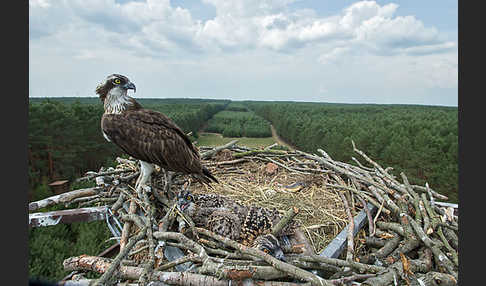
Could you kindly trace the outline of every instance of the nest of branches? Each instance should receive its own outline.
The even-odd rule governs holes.
[[[319,155],[297,151],[275,150],[272,146],[262,149],[253,149],[237,145],[234,141],[216,148],[201,147],[200,152],[205,165],[221,182],[208,186],[195,182],[189,186],[193,193],[212,193],[224,195],[245,204],[278,209],[282,214],[282,224],[271,231],[276,233],[291,220],[297,220],[306,243],[307,251],[287,250],[287,262],[281,261],[258,249],[249,247],[196,226],[175,207],[175,195],[187,179],[180,175],[160,171],[153,175],[151,190],[138,197],[133,187],[139,171],[137,161],[118,158],[119,165],[115,168],[89,173],[79,180],[96,180],[98,186],[95,192],[47,202],[40,201],[29,204],[30,211],[48,204],[60,203],[82,206],[97,204],[106,205],[113,216],[123,223],[119,239],[120,249],[115,258],[83,255],[66,259],[63,264],[65,269],[81,273],[88,270],[102,274],[99,279],[87,279],[76,274],[61,282],[65,285],[202,285],[251,285],[255,282],[259,285],[456,285],[458,277],[458,218],[453,205],[436,201],[448,199],[427,186],[411,185],[403,172],[398,179],[390,173],[391,168],[383,168],[354,146],[354,151],[360,155],[361,161],[353,157],[354,165],[333,160],[325,151],[318,149]],[[176,224],[182,220],[190,227],[179,233]],[[364,215],[363,223],[358,222],[359,213]]]

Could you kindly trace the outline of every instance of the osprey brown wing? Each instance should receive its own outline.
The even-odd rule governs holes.
[[[203,174],[203,168],[199,159],[199,153],[188,137],[184,133],[170,118],[160,112],[144,109],[128,110],[120,114],[104,114],[102,118],[101,125],[103,131],[113,143],[117,145],[132,157],[141,160],[154,163],[167,170],[191,174]]]

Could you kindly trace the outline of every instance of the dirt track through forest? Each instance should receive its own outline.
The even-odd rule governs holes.
[[[287,147],[292,150],[295,150],[296,148],[283,140],[277,133],[273,125],[271,123],[270,125],[272,134],[272,138],[280,145],[286,146]]]

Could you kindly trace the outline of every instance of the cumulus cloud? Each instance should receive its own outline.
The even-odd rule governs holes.
[[[216,8],[216,16],[204,22],[193,19],[189,10],[179,7],[173,7],[169,0],[148,0],[144,2],[129,2],[121,4],[111,0],[68,0],[56,3],[55,7],[45,0],[30,1],[31,39],[51,34],[64,26],[76,24],[76,29],[82,29],[89,24],[97,26],[100,33],[113,32],[126,41],[125,46],[137,49],[144,45],[156,55],[157,51],[180,50],[191,52],[204,50],[211,51],[226,49],[249,49],[267,48],[278,51],[286,51],[318,42],[336,42],[346,40],[345,45],[351,47],[355,45],[366,49],[370,52],[386,54],[414,52],[425,53],[452,47],[439,40],[437,29],[424,27],[423,23],[412,16],[393,17],[399,6],[393,3],[381,6],[374,1],[360,1],[344,9],[339,15],[323,18],[308,10],[291,11],[286,7],[293,1],[259,0],[246,1],[204,0],[205,3],[212,5]],[[61,10],[67,13],[70,17],[58,17]],[[59,19],[53,22],[46,18]]]
[[[313,77],[310,73],[323,73],[323,67],[341,68],[344,75],[350,74],[349,70],[370,69],[370,61],[379,61],[377,72],[383,72],[395,69],[398,62],[403,71],[411,71],[424,76],[424,78],[409,78],[421,86],[457,87],[457,42],[444,40],[437,28],[426,25],[414,16],[396,16],[400,6],[394,3],[381,5],[374,1],[357,1],[333,15],[322,16],[312,9],[291,8],[291,4],[299,0],[201,0],[204,4],[214,7],[215,16],[204,20],[196,19],[190,9],[175,5],[169,0],[124,1],[106,0],[29,0],[29,36],[32,55],[47,54],[51,57],[68,57],[73,60],[110,62],[118,66],[120,58],[147,63],[167,63],[174,61],[186,61],[193,66],[203,70],[209,66],[223,69],[231,63],[244,66],[252,73],[271,69],[259,67],[263,62],[281,67],[272,69],[272,74],[276,75],[284,69],[292,69],[292,65],[297,65],[309,73],[296,72],[291,75],[306,80]],[[309,89],[330,95],[337,84],[326,84],[322,89],[318,78]],[[411,65],[410,62],[432,63],[429,65]],[[400,72],[388,73],[396,75],[396,80],[400,79]],[[289,75],[283,75],[279,78],[288,79]],[[221,76],[224,72],[219,71],[216,75]]]

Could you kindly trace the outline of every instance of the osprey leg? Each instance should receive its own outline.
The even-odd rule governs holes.
[[[154,169],[153,165],[144,161],[140,160],[140,175],[138,179],[137,180],[136,187],[136,191],[140,198],[142,193],[142,191],[144,186],[149,186],[151,183],[151,175]]]

